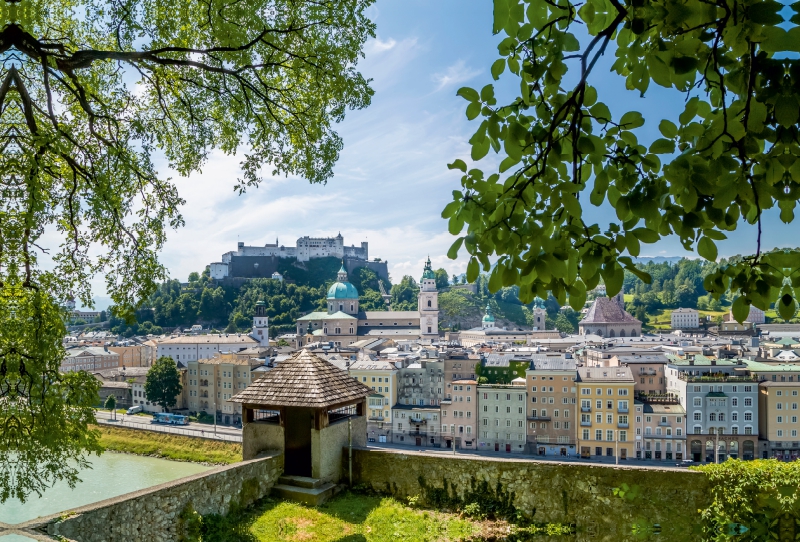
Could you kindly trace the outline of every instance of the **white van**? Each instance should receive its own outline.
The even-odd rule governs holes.
[[[129,415],[135,414],[143,411],[143,410],[142,406],[136,405],[138,406],[133,406],[127,409],[126,413]]]

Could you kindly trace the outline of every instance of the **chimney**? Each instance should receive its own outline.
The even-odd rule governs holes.
[[[694,365],[694,357],[692,356],[688,357],[689,365]]]
[[[711,365],[714,366],[716,365],[716,359],[714,358],[713,357],[710,361]]]

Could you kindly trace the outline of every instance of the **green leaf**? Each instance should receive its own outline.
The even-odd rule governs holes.
[[[629,130],[635,128],[642,126],[644,124],[644,120],[641,113],[634,111],[630,111],[623,115],[620,121],[620,125],[624,128]]]
[[[639,240],[645,243],[653,243],[657,242],[661,238],[657,232],[647,228],[637,228],[631,231]]]
[[[665,138],[669,139],[673,139],[677,136],[678,130],[677,126],[672,122],[665,119],[660,122],[659,127],[660,132]]]
[[[466,278],[469,283],[473,283],[477,279],[479,272],[479,263],[477,259],[473,255],[470,259],[468,263],[467,268]]]
[[[797,305],[793,297],[789,294],[784,294],[776,305],[779,314],[786,322],[792,319],[797,311]]]
[[[452,244],[447,253],[448,258],[453,260],[457,259],[458,253],[464,241],[464,237],[460,237]]]
[[[457,96],[460,96],[471,102],[476,102],[480,100],[480,97],[477,91],[471,88],[467,87],[462,87],[456,92]]]
[[[472,102],[467,106],[466,111],[466,116],[468,120],[473,120],[478,117],[480,113],[483,105],[479,102]]]
[[[650,147],[649,152],[656,154],[670,154],[675,152],[675,144],[674,140],[661,138],[653,142]]]
[[[485,137],[482,141],[477,142],[473,144],[471,152],[471,157],[473,161],[478,161],[487,155],[489,151],[491,142],[489,137]]]
[[[461,171],[466,173],[467,169],[467,165],[464,161],[460,159],[456,159],[453,163],[447,165],[448,169],[457,169]]]
[[[491,69],[491,74],[494,80],[498,80],[501,75],[505,69],[506,65],[506,60],[503,58],[497,60],[492,64]]]
[[[595,147],[591,139],[582,135],[578,140],[577,145],[577,150],[583,154],[590,154],[595,152]]]
[[[782,126],[788,128],[796,124],[800,115],[800,106],[795,96],[779,96],[776,101],[774,108],[775,120]]]
[[[749,315],[750,308],[750,304],[746,302],[746,299],[741,296],[735,299],[732,305],[732,314],[734,318],[737,322],[741,323],[745,321]]]
[[[713,240],[706,236],[703,236],[698,243],[697,248],[699,255],[706,259],[710,261],[716,261],[718,253],[717,248]]]

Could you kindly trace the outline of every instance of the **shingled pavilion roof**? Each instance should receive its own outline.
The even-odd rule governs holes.
[[[357,381],[346,372],[307,350],[303,349],[280,363],[261,378],[230,399],[233,402],[257,405],[323,408],[362,400],[371,394],[373,390]]]

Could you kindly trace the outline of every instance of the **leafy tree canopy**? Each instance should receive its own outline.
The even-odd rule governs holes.
[[[374,25],[363,15],[372,0],[189,0],[167,3],[156,0],[109,2],[94,0],[0,0],[0,147],[0,233],[0,412],[2,424],[0,498],[26,495],[62,478],[74,484],[85,453],[98,449],[96,438],[86,427],[98,394],[91,377],[60,375],[64,314],[56,301],[73,298],[91,307],[90,277],[103,272],[118,316],[131,317],[138,303],[152,294],[167,274],[157,259],[168,229],[183,225],[178,208],[183,202],[171,181],[159,176],[153,165],[153,155],[160,152],[181,176],[199,171],[213,149],[228,154],[245,151],[238,191],[258,185],[262,172],[300,176],[317,183],[328,180],[343,144],[332,126],[344,118],[346,110],[368,106],[373,91],[355,67],[367,38],[374,35]],[[199,309],[196,299],[181,297],[175,310],[184,315]],[[54,268],[46,273],[37,266],[37,255],[48,250]]]
[[[764,253],[761,249],[761,221],[764,212],[777,207],[784,222],[793,222],[795,205],[800,193],[800,141],[800,74],[798,14],[787,27],[779,1],[687,1],[679,4],[658,0],[589,0],[580,4],[568,1],[494,0],[494,32],[504,34],[490,72],[496,81],[504,72],[519,82],[519,96],[499,105],[491,83],[478,90],[464,87],[457,92],[468,102],[466,115],[480,124],[472,139],[471,160],[481,161],[492,149],[503,158],[495,172],[471,168],[461,159],[448,166],[463,172],[462,187],[443,211],[451,233],[459,236],[448,254],[454,258],[463,246],[470,256],[466,279],[475,281],[481,267],[489,272],[492,256],[498,257],[489,281],[491,291],[518,283],[523,303],[552,292],[558,301],[578,309],[602,278],[610,296],[621,290],[625,269],[649,282],[652,277],[636,268],[631,258],[639,255],[642,244],[677,235],[684,247],[711,261],[717,260],[717,243],[744,222],[757,229],[758,251],[751,257],[722,266],[704,278],[705,289],[717,299],[728,291],[734,296],[733,315],[743,321],[751,304],[766,310],[772,301],[784,319],[794,313],[800,286],[800,251],[787,249]],[[596,62],[608,49],[615,49],[614,73],[625,79],[626,87],[645,95],[651,84],[673,89],[683,111],[675,117],[657,120],[661,136],[646,147],[636,135],[646,120],[636,110],[613,116],[604,101],[604,89],[594,86]],[[607,202],[616,210],[616,220],[606,225],[584,221],[584,206]]]
[[[177,396],[181,393],[182,387],[180,380],[180,375],[175,362],[171,357],[161,356],[153,365],[149,370],[146,377],[145,388],[145,393],[148,400],[160,405],[165,411],[176,404]]]

